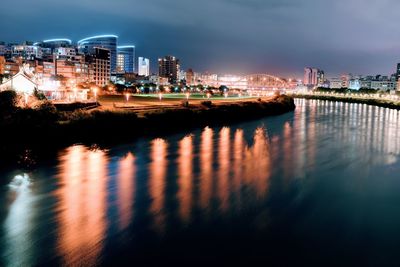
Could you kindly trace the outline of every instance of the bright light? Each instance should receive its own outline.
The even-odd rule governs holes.
[[[190,96],[190,93],[186,93],[186,99],[188,100]]]
[[[95,100],[97,103],[97,97],[98,89],[99,88],[96,87],[92,88],[92,89],[94,93]]]
[[[158,95],[159,97],[160,102],[161,101],[163,96],[162,93],[159,93]]]
[[[94,36],[83,39],[79,41],[78,40],[78,44],[82,42],[94,39],[105,38],[118,38],[118,36],[114,35],[97,35],[99,36]]]
[[[125,95],[127,103],[129,101],[130,95],[131,94],[127,93]]]
[[[58,38],[54,39],[44,40],[43,43],[56,42],[67,42],[71,44],[72,42],[72,40],[63,38],[59,38],[57,39]]]
[[[126,45],[122,46],[120,46],[116,47],[119,49],[130,48],[135,48],[135,46],[133,45]]]

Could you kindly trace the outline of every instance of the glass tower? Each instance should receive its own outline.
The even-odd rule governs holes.
[[[98,36],[95,36],[86,38],[79,41],[78,42],[78,50],[82,53],[89,54],[93,54],[95,48],[104,48],[109,50],[110,51],[111,65],[111,72],[115,73],[117,69],[117,42],[118,36],[114,35],[102,35]]]
[[[117,51],[117,72],[122,73],[134,73],[135,71],[135,46],[129,46],[131,45],[127,46],[118,46]]]

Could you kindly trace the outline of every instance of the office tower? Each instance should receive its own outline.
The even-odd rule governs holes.
[[[194,73],[192,69],[188,69],[188,71],[186,73],[186,84],[189,85],[193,85],[194,83]]]
[[[325,78],[324,71],[321,70],[316,68],[310,68],[308,67],[304,69],[304,77],[303,84],[307,86],[316,86],[321,85],[325,82]]]
[[[129,46],[118,46],[117,49],[117,72],[120,73],[134,73],[135,71],[135,46],[131,46],[127,45]]]
[[[110,63],[111,73],[115,73],[117,69],[117,42],[118,36],[114,35],[101,35],[99,36],[95,36],[86,38],[79,41],[78,42],[78,48],[79,52],[86,54],[94,54],[96,48],[104,48],[110,51]]]
[[[150,63],[149,59],[141,57],[139,57],[138,60],[138,74],[141,76],[146,76],[146,77],[150,75]]]
[[[86,56],[86,60],[90,65],[90,81],[95,83],[97,85],[101,86],[105,86],[110,81],[111,73],[111,64],[110,62],[111,54],[109,50],[104,48],[99,48],[95,47],[97,48],[93,48],[92,53]]]
[[[400,63],[397,64],[396,77],[397,79],[395,80],[399,80],[400,78]]]
[[[159,76],[163,78],[167,78],[169,82],[169,83],[174,84],[178,82],[178,74],[180,70],[180,66],[179,59],[173,56],[166,56],[158,59],[159,71]]]

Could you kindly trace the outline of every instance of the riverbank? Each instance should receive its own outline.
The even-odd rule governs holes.
[[[210,100],[199,104],[182,105],[172,109],[168,107],[148,110],[103,110],[64,112],[58,111],[51,107],[45,107],[38,110],[30,109],[18,109],[11,114],[7,115],[0,125],[2,136],[0,140],[0,160],[4,162],[10,159],[10,151],[17,151],[19,161],[30,160],[30,156],[25,154],[35,151],[55,150],[54,148],[67,146],[72,144],[79,143],[90,145],[123,143],[142,136],[157,136],[179,131],[190,131],[191,129],[208,126],[223,126],[231,123],[262,118],[266,116],[278,115],[295,110],[294,98],[284,95],[259,101],[255,100],[249,101],[213,104]]]
[[[297,98],[319,100],[336,101],[350,103],[356,103],[370,105],[387,108],[392,109],[400,110],[400,103],[399,101],[383,99],[371,98],[364,98],[357,96],[351,97],[353,96],[344,96],[322,95],[305,95],[297,94],[295,95],[291,95],[295,98]]]

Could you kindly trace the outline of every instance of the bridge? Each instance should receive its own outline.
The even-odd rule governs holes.
[[[295,82],[293,86],[292,80],[288,80],[275,76],[267,74],[252,74],[244,76],[222,76],[218,77],[218,81],[214,81],[214,83],[209,83],[209,84],[217,87],[223,85],[233,89],[249,90],[258,91],[269,91],[276,90],[289,89],[295,87],[296,83]]]

